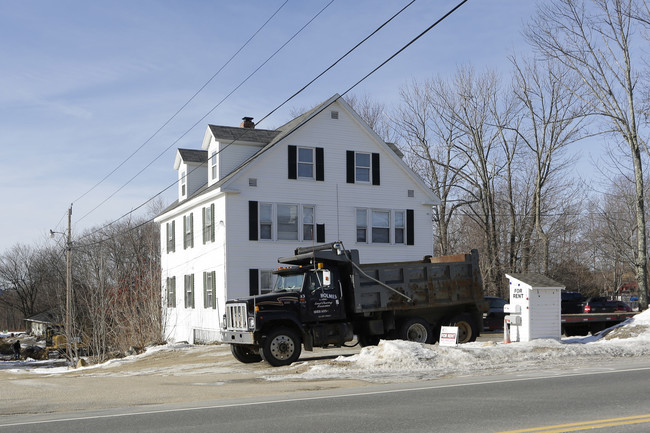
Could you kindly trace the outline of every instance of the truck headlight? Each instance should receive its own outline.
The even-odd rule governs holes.
[[[224,313],[222,320],[222,329],[227,329],[227,317]]]
[[[254,330],[255,328],[256,321],[254,316],[250,316],[249,318],[248,316],[248,326],[249,330]]]

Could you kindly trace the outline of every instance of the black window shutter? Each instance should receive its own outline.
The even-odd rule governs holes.
[[[255,296],[259,294],[259,273],[258,269],[249,269],[249,295],[251,296]]]
[[[289,144],[288,149],[288,179],[297,179],[297,147]]]
[[[210,239],[213,243],[215,240],[215,219],[216,221],[215,212],[215,205],[211,203],[211,219],[210,224],[211,222],[210,231]]]
[[[249,240],[254,241],[258,240],[258,201],[249,201]]]
[[[208,304],[207,293],[207,288],[208,290],[207,283],[207,272],[203,272],[203,295],[204,303],[203,308],[209,308]]]
[[[316,229],[316,241],[319,243],[324,243],[325,241],[325,224],[317,224]]]
[[[414,245],[414,211],[411,209],[407,209],[406,222],[406,235],[407,245]]]
[[[316,164],[316,180],[319,181],[324,181],[324,149],[320,147],[315,148]]]
[[[175,220],[173,220],[171,224],[171,232],[172,230],[171,239],[171,251],[174,252],[175,252]]]
[[[183,218],[183,229],[182,234],[183,244],[184,250],[186,247],[186,238],[187,216],[184,215]]]
[[[206,208],[202,208],[202,238],[203,244],[206,244],[207,239],[206,236]]]
[[[372,184],[375,185],[380,185],[380,157],[379,153],[372,153]]]
[[[212,271],[211,273],[212,277],[212,308],[215,309],[217,308],[216,295],[216,271]]]
[[[190,247],[193,248],[194,246],[194,233],[193,226],[194,228],[193,219],[193,213],[190,213],[189,221],[190,227],[189,226],[190,234],[190,238],[189,243],[190,241]]]
[[[346,173],[347,183],[355,183],[355,151],[346,151]]]

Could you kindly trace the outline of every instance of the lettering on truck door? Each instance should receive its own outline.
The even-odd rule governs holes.
[[[303,289],[303,293],[301,297],[301,309],[303,322],[333,321],[343,319],[343,304],[341,296],[341,288],[337,273],[332,271],[329,279],[323,274],[327,272],[321,270],[307,274]]]

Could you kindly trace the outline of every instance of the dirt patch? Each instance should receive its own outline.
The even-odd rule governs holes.
[[[334,357],[358,353],[359,349],[341,349],[319,350],[304,353],[299,362],[287,367],[273,368],[264,363],[241,364],[232,357],[228,346],[214,345],[210,346],[192,346],[175,349],[165,349],[146,355],[122,359],[102,365],[78,369],[33,367],[0,370],[0,380],[3,384],[3,390],[0,394],[0,415],[103,409],[128,406],[215,400],[227,398],[242,398],[257,395],[282,395],[297,391],[311,391],[368,385],[368,382],[356,380],[307,380],[292,381],[290,377],[307,369],[306,360],[310,366],[326,363]],[[279,375],[286,376],[280,381],[270,381],[265,378]]]

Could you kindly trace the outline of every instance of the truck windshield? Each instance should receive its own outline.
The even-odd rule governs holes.
[[[278,275],[275,285],[274,290],[275,292],[284,291],[299,291],[301,290],[304,278],[304,274],[289,274],[285,275]]]

